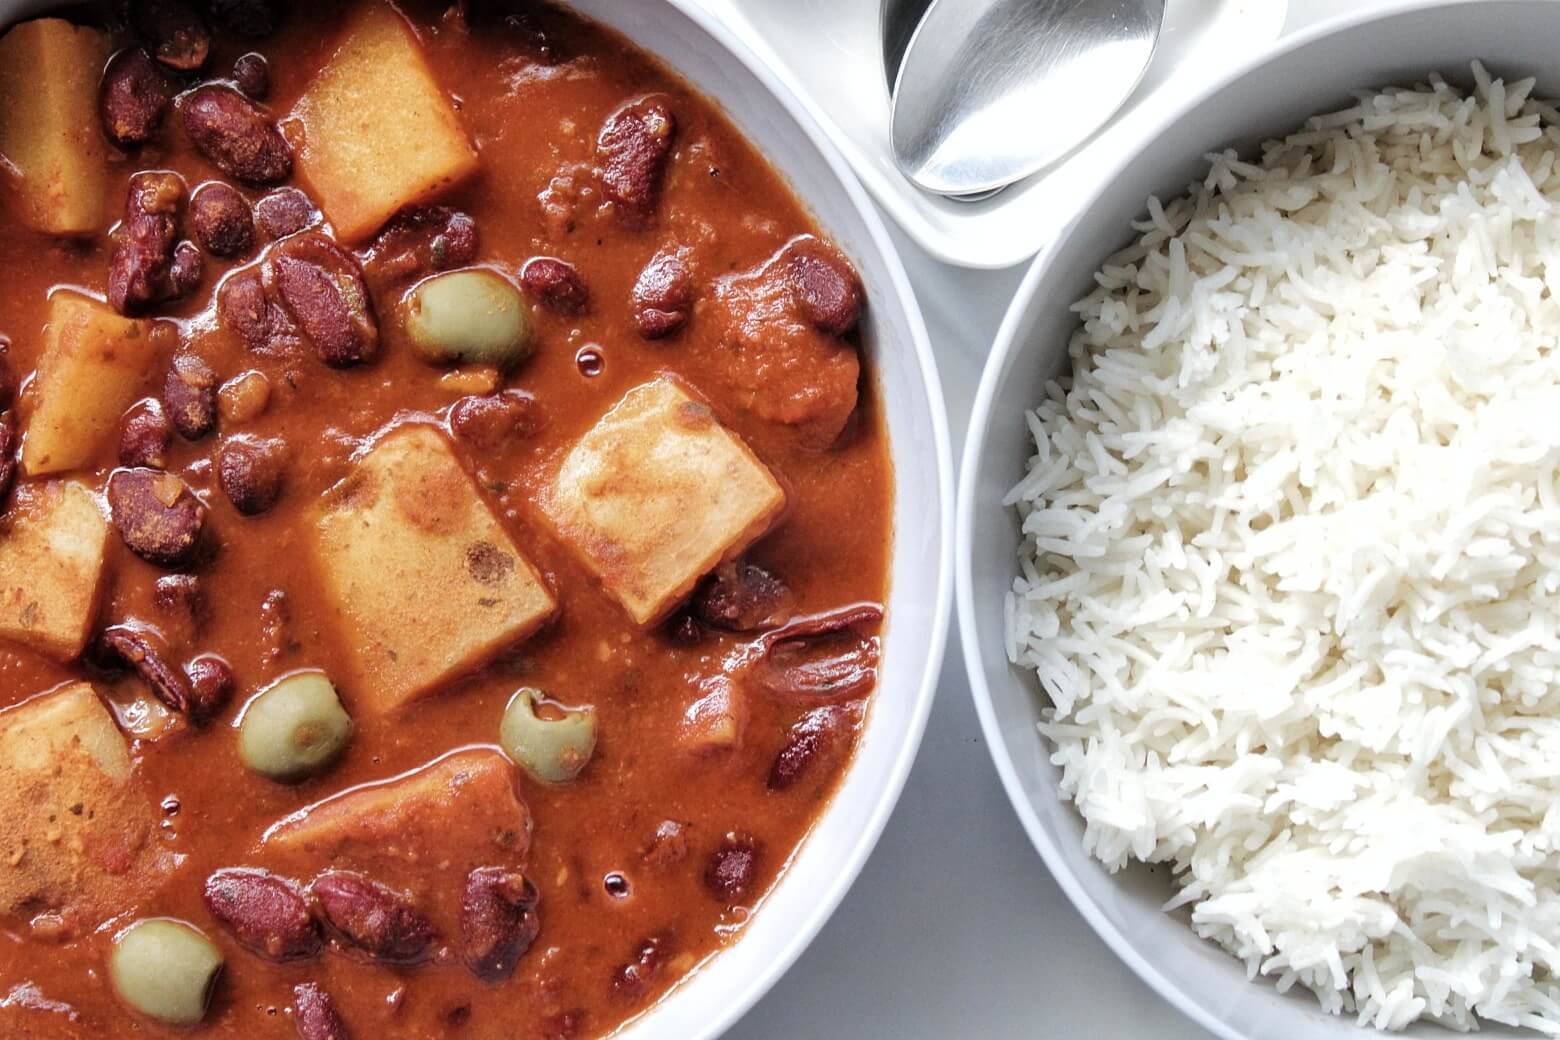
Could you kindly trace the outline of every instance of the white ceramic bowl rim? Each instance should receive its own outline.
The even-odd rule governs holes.
[[[1052,273],[1053,261],[1082,218],[1108,193],[1112,181],[1189,113],[1252,73],[1316,42],[1412,12],[1464,5],[1470,0],[1397,0],[1322,21],[1240,61],[1214,82],[1184,100],[1155,132],[1146,136],[1101,175],[1093,192],[1075,207],[1073,216],[1031,263],[1000,326],[980,382],[961,459],[956,522],[956,608],[962,648],[982,732],[1008,798],[1045,865],[1074,907],[1121,961],[1178,1011],[1223,1040],[1249,1040],[1249,1036],[1217,1017],[1139,951],[1133,940],[1103,913],[1066,860],[1032,804],[997,717],[991,687],[982,668],[982,642],[973,566],[976,509],[998,508],[994,503],[978,501],[978,473],[993,418],[993,410],[1009,356],[1024,345],[1021,337],[1040,288]],[[1270,979],[1249,984],[1271,986]],[[1123,224],[1122,245],[1129,231]]]

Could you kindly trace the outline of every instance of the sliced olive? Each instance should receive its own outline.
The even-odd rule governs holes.
[[[132,1008],[152,1018],[171,1025],[190,1026],[202,1020],[224,962],[221,952],[202,932],[183,922],[164,918],[138,920],[116,937],[109,962],[109,975],[118,997]]]
[[[241,762],[254,771],[278,781],[296,781],[312,776],[332,763],[347,745],[354,727],[329,679],[320,672],[301,672],[284,677],[254,697],[247,706],[240,721],[239,750]]]
[[[408,292],[403,302],[404,327],[416,352],[425,360],[437,364],[489,364],[506,369],[529,357],[532,345],[527,309],[517,288],[492,270],[473,268],[442,273],[425,279]]]
[[[594,708],[559,708],[560,718],[544,718],[537,713],[538,702],[543,698],[539,690],[527,687],[517,692],[506,707],[500,726],[500,743],[510,757],[536,779],[544,782],[559,783],[571,780],[582,771],[593,753],[597,736],[597,720]]]

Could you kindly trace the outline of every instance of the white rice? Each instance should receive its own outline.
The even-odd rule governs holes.
[[[1354,107],[1318,118],[1250,163],[1226,152],[1185,198],[1150,203],[1139,241],[1104,264],[1069,349],[1074,373],[1028,416],[1037,450],[1011,497],[1026,537],[1008,606],[1010,656],[1037,671],[1051,702],[1042,725],[1067,795],[1086,819],[1086,847],[1113,871],[1133,860],[1170,864],[1196,929],[1284,988],[1301,983],[1328,1009],[1391,1030],[1423,1017],[1471,1030],[1479,1017],[1560,1035],[1560,385],[1560,121],[1551,106],[1529,98],[1532,80],[1503,84],[1476,65],[1473,97],[1443,83],[1360,96]]]

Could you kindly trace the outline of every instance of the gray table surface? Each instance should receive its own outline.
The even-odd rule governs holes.
[[[801,960],[728,1036],[733,1040],[832,1040],[836,1038],[1046,1038],[1207,1040],[1208,1034],[1182,1017],[1118,961],[1072,907],[1045,868],[1012,812],[980,733],[956,631],[951,636],[936,700],[918,759],[887,829],[852,890]],[[895,241],[916,288],[940,366],[957,464],[982,365],[1024,269],[980,273],[939,264],[894,228]],[[1355,0],[1291,0],[1286,32],[1349,10]]]

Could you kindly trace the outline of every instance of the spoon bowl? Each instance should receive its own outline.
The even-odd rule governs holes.
[[[900,170],[921,188],[942,196],[986,196],[1051,164],[1091,136],[1128,100],[1153,56],[1164,16],[1165,0],[934,0],[905,46],[893,90],[890,140]]]

